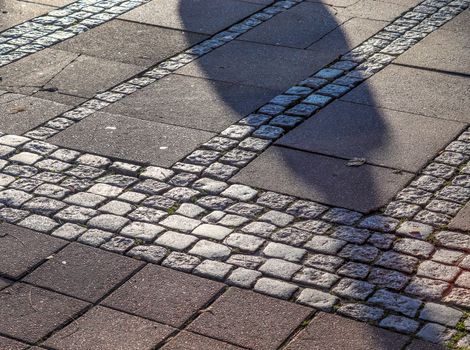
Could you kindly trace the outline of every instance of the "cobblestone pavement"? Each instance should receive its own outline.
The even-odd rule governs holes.
[[[468,222],[470,191],[470,130],[467,123],[459,124],[453,140],[419,171],[409,172],[409,184],[377,212],[364,208],[342,208],[242,184],[233,176],[263,156],[272,143],[291,129],[299,130],[309,118],[386,67],[399,56],[467,8],[467,1],[425,1],[390,19],[378,33],[236,123],[225,128],[169,166],[148,165],[145,159],[132,162],[107,156],[100,152],[79,151],[61,146],[77,132],[75,128],[100,115],[102,109],[110,109],[178,71],[257,27],[301,5],[302,1],[278,1],[187,49],[65,112],[58,107],[57,117],[48,117],[23,132],[3,134],[0,138],[0,186],[2,254],[7,257],[0,265],[0,274],[8,279],[0,281],[0,297],[8,307],[0,323],[0,334],[34,345],[56,348],[116,348],[116,343],[137,348],[166,343],[165,349],[184,348],[182,344],[195,343],[197,348],[309,349],[314,348],[343,348],[371,338],[362,348],[431,349],[431,345],[418,339],[459,348],[470,347],[468,312],[470,308],[470,242]],[[93,27],[143,3],[138,2],[78,1],[0,33],[6,39],[1,60],[4,65],[65,39],[81,32],[72,28]],[[102,345],[86,343],[95,325],[104,323],[111,328],[103,330]],[[128,328],[129,322],[145,334],[115,338],[112,330]],[[1,97],[6,104],[21,96],[5,91]],[[35,37],[38,30],[44,39],[27,52]],[[351,166],[363,166],[364,159],[351,159]],[[351,339],[344,340],[343,329],[351,329]],[[82,280],[92,278],[89,288],[83,288]],[[339,334],[323,340],[321,333]],[[372,327],[349,319],[364,321],[381,328]],[[38,321],[37,308],[45,312]],[[19,321],[24,327],[12,327]]]

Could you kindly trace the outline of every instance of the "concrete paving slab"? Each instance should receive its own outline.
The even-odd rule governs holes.
[[[129,350],[152,349],[170,335],[175,330],[171,327],[164,325],[135,316],[124,313],[107,308],[99,306],[88,312],[77,320],[78,327],[74,322],[45,341],[45,345],[57,349],[90,350],[107,350],[124,349]]]
[[[187,329],[204,335],[236,344],[249,348],[262,350],[277,349],[282,343],[300,324],[311,313],[311,309],[298,305],[237,288],[231,288],[211,305],[211,312],[202,313],[196,320],[191,323]]]
[[[42,262],[48,257],[60,249],[65,246],[66,242],[56,238],[42,234],[17,226],[6,223],[0,223],[0,257],[0,274],[12,279],[17,279]]]
[[[57,89],[59,93],[63,93],[80,97],[91,98],[97,93],[107,90],[112,87],[144,70],[144,66],[138,66],[85,55],[81,55],[68,65],[60,72],[53,77],[44,87],[46,89],[50,88]]]
[[[1,5],[1,10],[0,31],[6,30],[6,29],[30,19],[44,14],[50,11],[52,9],[50,7],[38,4],[31,4],[31,3],[14,0],[2,0]]]
[[[195,350],[206,349],[229,350],[242,350],[242,348],[220,341],[200,335],[193,333],[183,331],[170,341],[161,348],[163,350]]]
[[[39,98],[48,100],[63,104],[65,104],[69,106],[77,106],[87,100],[87,98],[64,94],[57,91],[51,92],[52,91],[47,91],[41,90],[31,96],[33,96]]]
[[[368,212],[380,208],[389,202],[397,192],[403,188],[414,176],[410,173],[404,172],[398,173],[390,169],[368,165],[364,165],[357,167],[349,167],[346,160],[339,159],[315,154],[273,146],[237,174],[231,181],[299,197],[331,205],[363,212]]]
[[[79,244],[73,243],[62,250],[52,258],[24,278],[24,281],[38,286],[43,287],[87,301],[95,302],[128,277],[137,269],[142,266],[142,263],[134,259],[125,257],[99,249]]]
[[[139,65],[148,67],[169,57],[205,39],[208,36],[197,34],[183,32],[166,28],[161,28],[142,24],[119,20],[113,20],[95,28],[87,32],[58,44],[55,48],[71,52],[74,52],[135,65]],[[160,11],[154,11],[152,16]],[[137,8],[140,9],[145,6]]]
[[[224,284],[154,265],[148,265],[128,281],[104,301],[104,305],[175,327],[179,327],[192,317],[219,293],[223,289]]]
[[[19,135],[49,120],[70,109],[70,106],[38,98],[15,94],[7,94],[0,96],[0,131],[13,134]]]
[[[332,53],[336,57],[349,51],[376,33],[381,29],[386,26],[387,22],[375,20],[359,18],[352,18],[341,25],[307,48],[313,50],[318,55],[330,57]]]
[[[63,7],[75,1],[73,0],[33,0],[35,1],[31,1],[31,2],[39,4],[56,7]]]
[[[408,340],[408,337],[369,325],[369,324],[356,321],[335,315],[329,314],[321,313],[311,320],[307,327],[298,334],[286,348],[286,350],[321,350],[325,349],[334,350],[341,350],[345,349],[352,350],[367,350],[371,349],[390,350],[401,350]]]
[[[9,280],[2,277],[0,277],[0,290],[5,288],[9,286],[12,282]]]
[[[186,75],[262,87],[273,89],[279,92],[283,91],[297,82],[305,78],[328,63],[334,58],[333,54],[329,57],[320,57],[314,52],[291,48],[234,40],[178,70],[178,73]]]
[[[69,52],[52,49],[45,49],[5,66],[0,68],[0,75],[2,79],[0,82],[0,87],[10,91],[29,95],[37,91],[74,60],[78,57],[78,54]]]
[[[450,229],[454,230],[466,231],[470,232],[470,203],[467,203],[458,213],[451,221],[448,225]]]
[[[0,349],[15,350],[22,350],[29,349],[29,345],[7,338],[0,336]]]
[[[322,37],[349,18],[345,16],[337,15],[335,10],[322,4],[304,2],[280,14],[249,31],[238,38],[239,40],[243,40],[267,44],[276,45],[299,48],[305,48]]]
[[[318,114],[290,132],[279,140],[277,144],[286,147],[348,159],[357,158],[365,158],[369,164],[379,165],[414,172],[418,171],[465,128],[465,124],[385,109],[341,101],[337,101],[327,107]]]
[[[104,109],[107,112],[124,115],[136,118],[210,131],[219,132],[261,106],[275,96],[276,92],[267,89],[224,82],[177,75],[171,75],[135,93]]]
[[[462,77],[395,65],[392,64],[368,79],[366,84],[362,84],[343,97],[342,100],[371,105],[407,112],[445,119],[466,122],[470,122],[470,116],[468,112],[470,108],[470,95],[466,92],[470,91],[470,79]]]
[[[390,21],[393,20],[408,10],[409,10],[412,5],[407,1],[406,3],[400,4],[389,2],[373,0],[361,0],[349,6],[344,11],[349,15],[353,17],[357,17],[370,19],[381,20],[386,20]]]
[[[452,73],[466,74],[470,77],[470,60],[467,58],[470,51],[470,36],[459,32],[447,30],[439,30],[432,33],[420,42],[398,57],[394,62],[395,63],[420,67],[433,70],[440,70]]]
[[[459,32],[464,34],[468,33],[470,26],[470,9],[466,9],[466,10],[462,12],[457,16],[442,27],[441,30],[449,30]]]
[[[447,350],[448,348],[444,346],[437,344],[430,343],[422,340],[414,339],[411,343],[405,350]]]
[[[266,1],[256,2],[249,1],[227,0],[218,1],[206,0],[191,1],[183,0],[154,0],[121,16],[119,18],[137,22],[182,30],[191,32],[207,34],[213,34],[224,29],[248,16],[262,8]]]
[[[79,312],[88,306],[88,303],[56,293],[22,283],[18,283],[6,289],[0,291],[0,333],[31,343],[35,343],[65,323],[73,320]]]
[[[65,147],[99,154],[114,158],[169,167],[174,163],[188,154],[199,145],[209,140],[215,134],[204,131],[122,116],[103,113],[96,113],[86,119],[49,139],[51,143]],[[181,142],[182,138],[186,142]]]

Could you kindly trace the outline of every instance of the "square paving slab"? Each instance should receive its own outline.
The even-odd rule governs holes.
[[[358,17],[371,19],[392,21],[393,20],[412,7],[415,0],[402,0],[402,4],[395,1],[360,0],[343,10],[345,12],[352,17]]]
[[[103,302],[104,305],[179,328],[189,319],[194,316],[222,290],[224,284],[154,265],[148,265],[133,277]]]
[[[187,33],[175,30],[119,20],[114,20],[95,28],[87,32],[58,44],[55,48],[59,49],[88,55],[135,65],[150,66],[171,56],[197,43],[206,38],[206,36],[192,33]],[[155,15],[156,11],[151,14]]]
[[[470,116],[468,112],[470,108],[470,79],[462,77],[395,65],[392,64],[368,79],[366,84],[362,84],[343,97],[342,100],[365,104],[434,117],[465,122],[470,122]]]
[[[79,312],[89,305],[82,301],[29,285],[19,283],[0,291],[0,333],[32,343],[36,342],[53,331],[60,326],[73,320]]]
[[[6,223],[0,223],[0,274],[9,278],[17,279],[60,249],[65,246],[66,242],[56,238],[29,230],[24,228]]]
[[[25,2],[14,0],[2,0],[0,4],[1,8],[0,31],[3,31],[13,26],[21,23],[32,18],[42,15],[50,11],[51,9],[50,7],[32,3]]]
[[[172,333],[174,329],[168,326],[107,308],[98,306],[88,312],[77,320],[77,324],[72,323],[46,341],[45,344],[55,349],[82,350],[113,350],[120,349],[133,350],[152,349]]]
[[[58,292],[92,302],[96,301],[107,293],[113,288],[127,278],[138,268],[142,266],[142,263],[134,259],[125,257],[99,249],[80,244],[74,243],[65,248],[27,276],[24,280],[35,285],[51,289]]]
[[[0,132],[9,133],[19,135],[34,128],[47,121],[70,109],[70,106],[42,99],[16,94],[5,94],[0,97]]]
[[[211,305],[211,312],[202,313],[198,318],[189,325],[188,330],[192,331],[218,339],[228,341],[251,349],[262,350],[277,349],[282,343],[301,323],[312,311],[308,308],[288,302],[258,294],[253,292],[235,288],[231,288]]]
[[[99,154],[115,158],[143,163],[149,163],[166,167],[170,167],[174,163],[187,155],[199,145],[209,140],[216,134],[198,130],[117,115],[98,112],[51,138],[49,142],[61,146]]]
[[[261,9],[266,1],[264,0],[258,4],[258,1],[220,0],[215,1],[211,0],[154,0],[121,16],[120,18],[133,21],[192,32],[208,34],[213,34],[224,29]]]
[[[220,341],[200,335],[193,333],[183,331],[170,341],[161,348],[163,350],[199,350],[203,349],[232,350],[242,350],[242,348]]]
[[[292,195],[330,205],[342,207],[362,212],[368,212],[379,208],[387,204],[399,190],[403,188],[414,176],[410,173],[404,172],[398,173],[391,169],[364,164],[358,167],[350,167],[345,160],[274,146],[270,148],[230,180],[235,183],[240,183],[268,190]]]
[[[280,14],[249,31],[237,39],[267,44],[285,46],[299,48],[305,48],[322,37],[345,21],[348,18],[344,16],[337,16],[334,10],[330,7],[321,4],[304,2]]]
[[[401,350],[408,340],[408,337],[369,325],[366,323],[359,322],[335,315],[329,314],[321,313],[313,318],[307,327],[299,333],[287,347],[286,350],[322,350],[326,349],[331,350],[368,350],[372,349],[383,350]]]
[[[434,32],[400,56],[393,63],[422,67],[433,70],[438,70],[453,73],[467,74],[470,80],[470,62],[469,58],[470,46],[470,35],[466,35],[461,32],[440,29]],[[470,25],[468,27],[470,32]]]
[[[334,156],[347,159],[358,158],[365,158],[368,163],[400,169],[412,172],[416,172],[422,167],[453,139],[465,128],[465,124],[417,115],[341,101],[337,101],[324,109],[318,114],[290,132],[279,140],[277,144],[306,151]]]
[[[182,126],[209,131],[220,132],[230,125],[257,109],[276,95],[274,91],[256,87],[177,75],[171,75],[154,83],[108,107],[104,111],[146,120]]]
[[[329,58],[322,57],[311,51],[235,40],[219,48],[176,71],[181,74],[206,78],[269,88],[280,92],[310,75],[333,59],[334,55]]]

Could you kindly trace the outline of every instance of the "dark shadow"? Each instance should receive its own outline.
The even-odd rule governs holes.
[[[380,111],[375,108],[359,106],[351,103],[346,117],[351,119],[345,126],[345,116],[329,112],[328,121],[324,117],[320,126],[328,132],[321,137],[321,142],[312,142],[312,137],[316,137],[317,118],[340,102],[336,101],[306,122],[298,126],[244,169],[233,180],[266,189],[293,195],[336,206],[367,212],[382,206],[405,184],[391,169],[366,164],[359,166],[348,166],[348,160],[354,158],[376,158],[375,153],[388,147],[388,130]],[[304,2],[273,18],[181,69],[176,73],[192,77],[203,78],[217,82],[213,85],[218,98],[234,111],[230,124],[247,115],[245,102],[234,98],[233,89],[216,89],[220,82],[233,84],[241,91],[254,88],[266,91],[271,98],[282,93],[298,82],[308,77],[358,44],[358,35],[354,31],[365,23],[341,23],[331,7],[318,3]],[[194,18],[191,14],[189,0],[180,2],[181,22],[194,27]],[[271,99],[264,97],[254,102],[259,107]],[[363,92],[369,100],[373,100],[372,94],[366,88]],[[375,33],[375,29],[369,34],[363,34],[362,42]],[[215,14],[210,13],[206,20]],[[338,118],[338,125],[333,121]],[[348,28],[347,34],[343,28]]]

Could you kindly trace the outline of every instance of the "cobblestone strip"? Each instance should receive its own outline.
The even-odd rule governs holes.
[[[42,50],[86,31],[92,28],[107,22],[116,17],[148,2],[150,0],[78,0],[66,6],[52,10],[46,14],[32,19],[20,24],[7,29],[0,33],[0,67],[4,66],[24,57]]]
[[[470,311],[470,234],[448,231],[443,222],[427,219],[430,215],[419,215],[423,211],[437,215],[446,209],[447,221],[470,199],[470,128],[452,142],[384,211],[365,216],[360,213],[237,184],[232,185],[201,173],[197,166],[177,170],[119,162],[103,157],[61,148],[45,142],[14,135],[0,136],[0,220],[66,239],[73,240],[161,265],[303,304],[325,311],[334,312],[431,341],[468,347],[470,322],[466,312]],[[446,155],[450,152],[463,159],[462,163],[449,165]],[[405,210],[408,205],[415,210]]]

